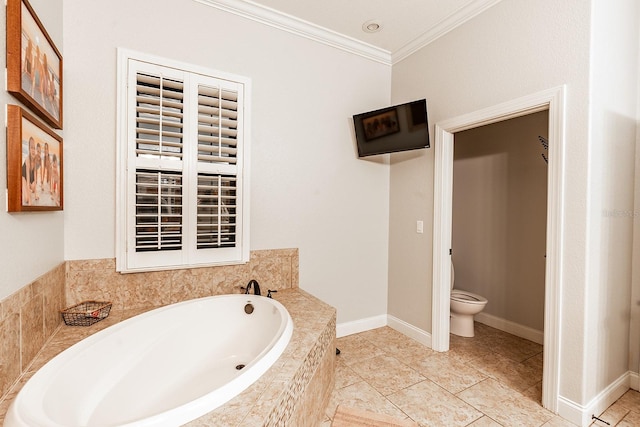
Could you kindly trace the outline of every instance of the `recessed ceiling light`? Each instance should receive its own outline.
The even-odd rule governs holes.
[[[382,23],[376,20],[370,20],[365,22],[362,26],[362,30],[367,33],[374,33],[380,31],[382,28]]]

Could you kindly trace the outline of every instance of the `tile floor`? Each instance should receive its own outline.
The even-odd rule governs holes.
[[[574,426],[572,424],[541,407],[542,371],[542,346],[476,322],[476,338],[463,338],[451,335],[450,352],[438,353],[388,327],[381,328],[337,339],[337,346],[342,353],[337,357],[335,386],[321,427],[329,427],[336,408],[339,404],[394,416],[400,419],[410,418],[422,426],[548,426]],[[600,416],[614,426],[640,426],[640,393],[631,390]],[[594,426],[607,425],[594,422]]]

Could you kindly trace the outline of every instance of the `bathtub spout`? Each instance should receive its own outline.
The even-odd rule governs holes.
[[[257,295],[261,295],[260,288],[258,282],[254,279],[253,279],[249,281],[249,282],[246,286],[245,290],[245,294],[249,294],[252,286],[253,285],[254,294]]]

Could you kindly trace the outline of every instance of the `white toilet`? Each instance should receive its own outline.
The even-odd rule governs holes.
[[[451,267],[451,286],[450,309],[450,333],[464,337],[474,337],[474,315],[479,313],[483,310],[487,303],[487,299],[481,296],[465,291],[454,289],[454,268],[452,262]]]

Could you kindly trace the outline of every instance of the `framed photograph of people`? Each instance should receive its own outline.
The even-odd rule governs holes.
[[[364,129],[364,133],[366,141],[369,141],[399,132],[400,130],[397,112],[395,107],[378,112],[374,115],[363,119],[362,122]]]
[[[7,105],[7,170],[8,212],[63,210],[63,142],[62,138],[32,115],[17,105]]]
[[[7,72],[7,90],[26,105],[49,125],[57,129],[62,129],[63,71],[63,63],[61,55],[31,6],[27,0],[6,0],[7,23],[6,28],[7,33],[6,48]]]

